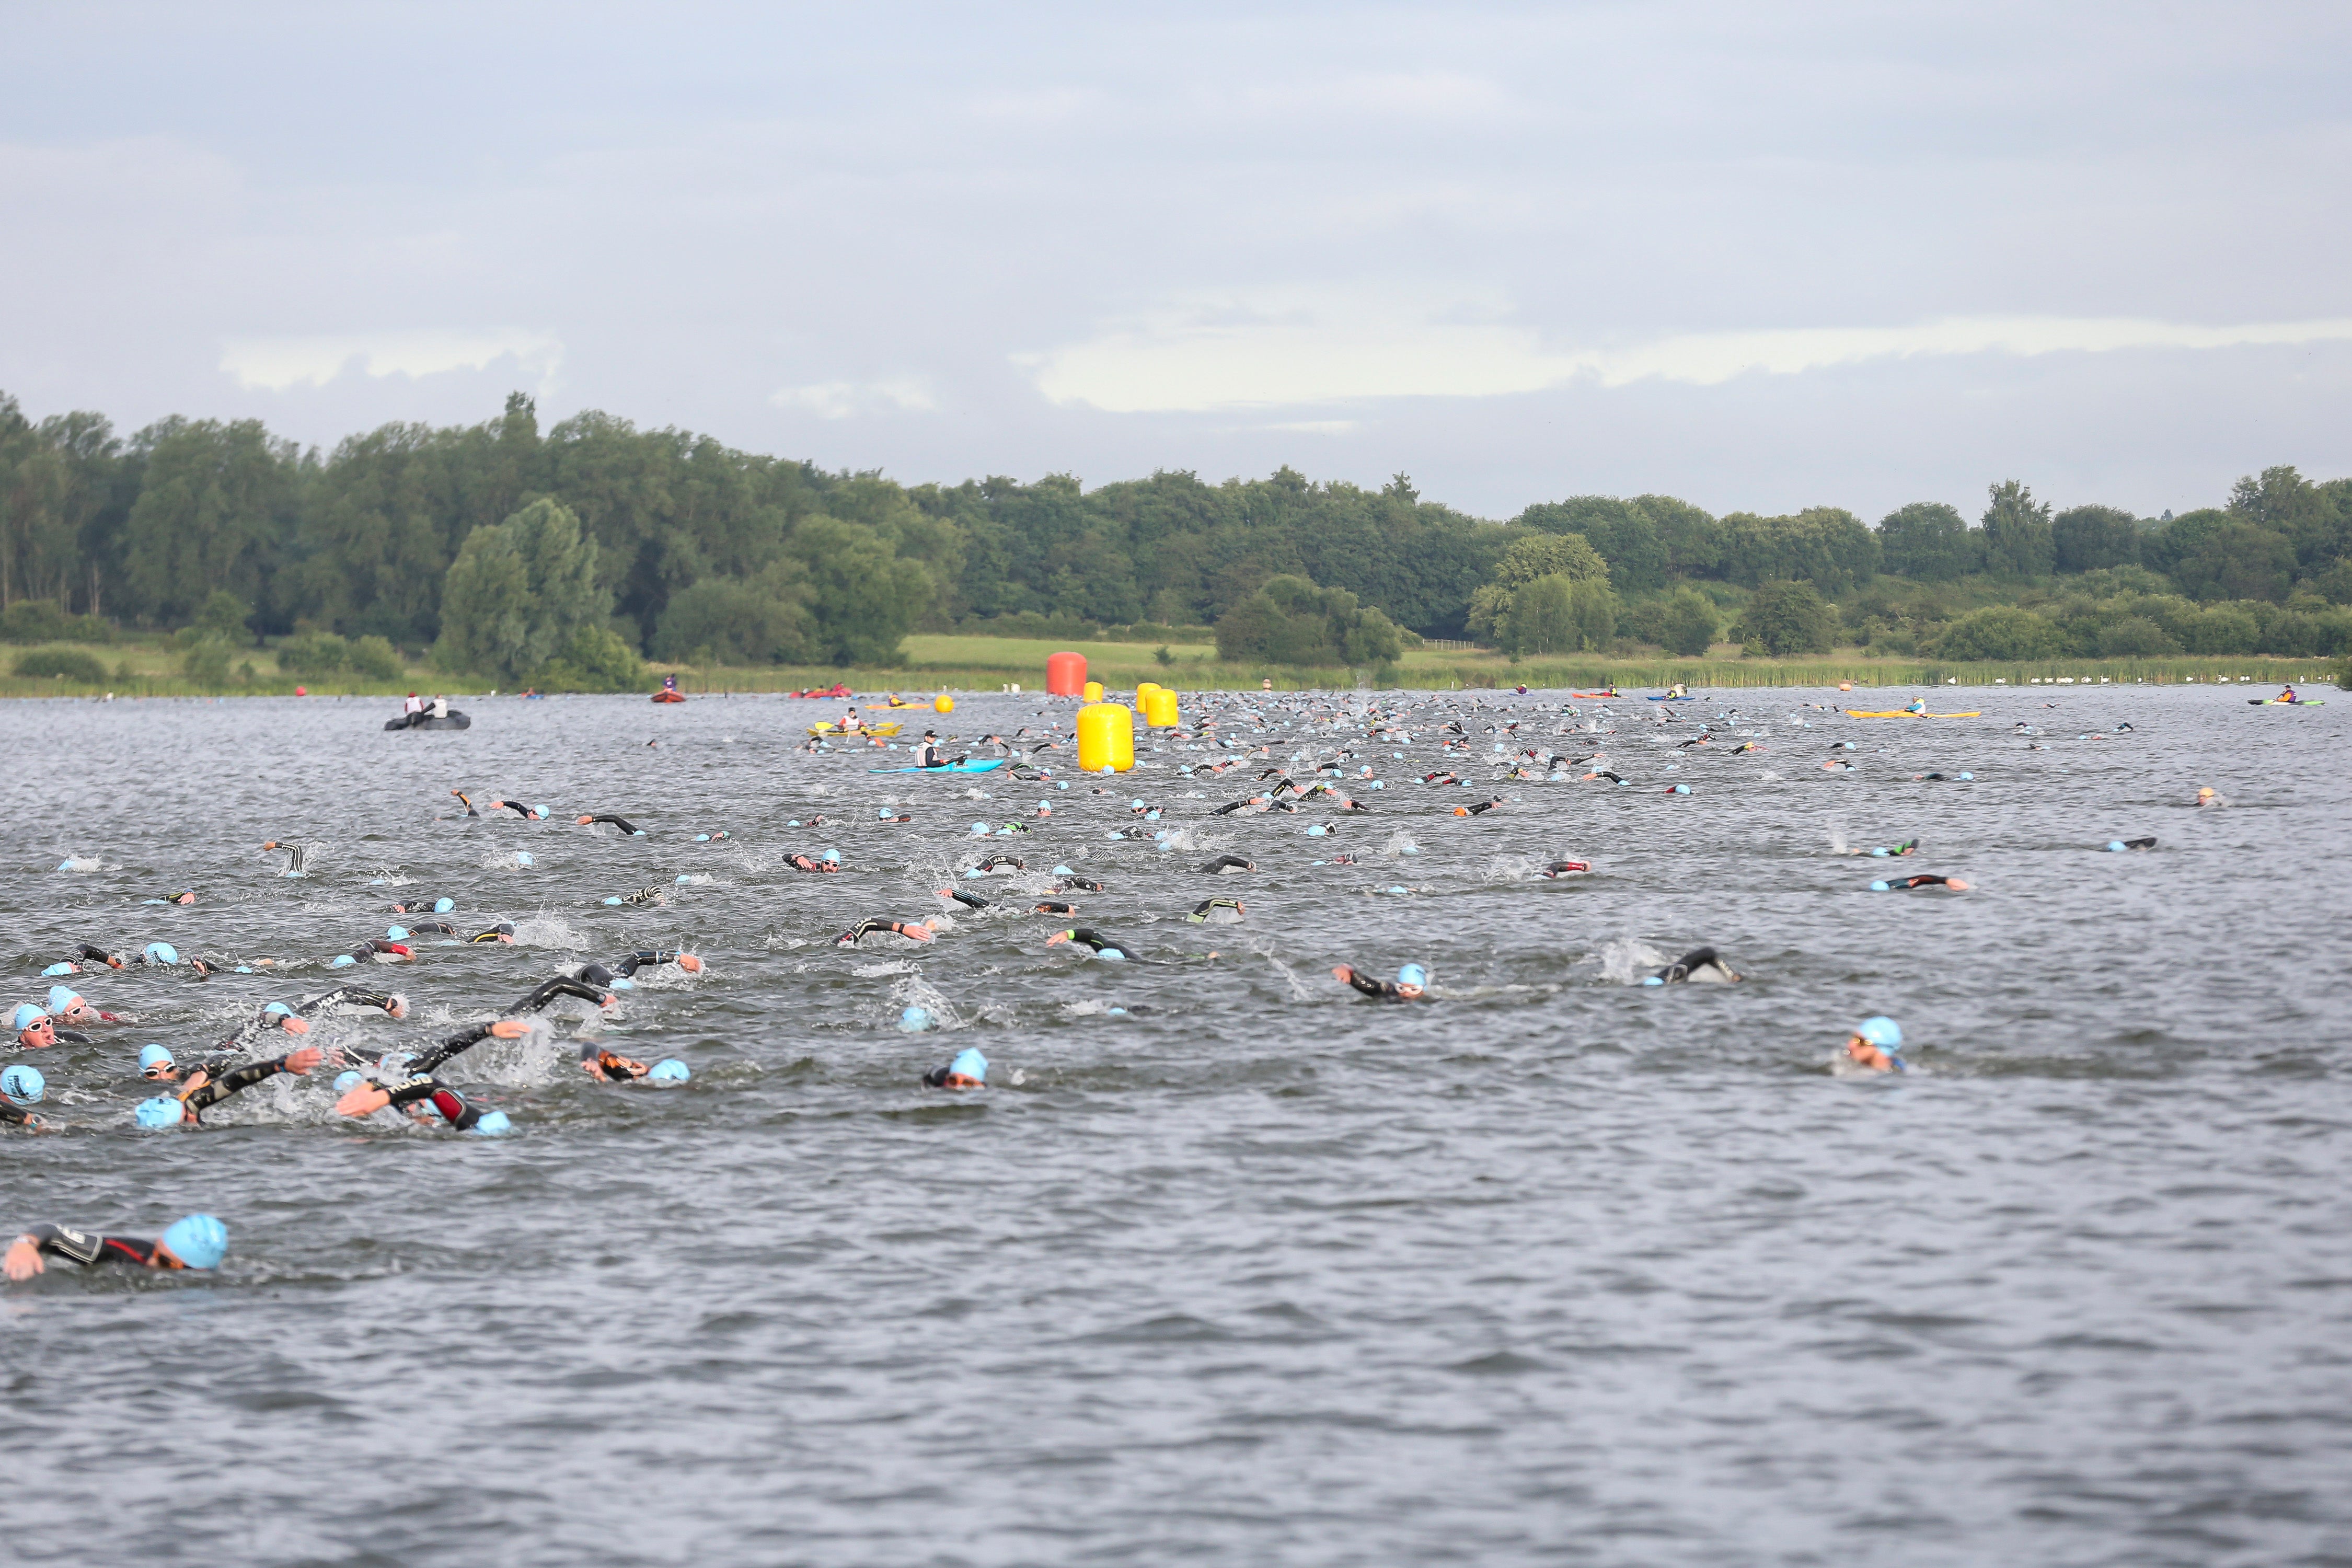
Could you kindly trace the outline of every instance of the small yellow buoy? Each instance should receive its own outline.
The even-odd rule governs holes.
[[[949,714],[953,712],[955,706],[953,697],[945,693],[940,693],[934,699],[932,706],[935,711],[941,714]]]
[[[1100,704],[1104,699],[1105,689],[1100,681],[1088,680],[1083,687],[1081,694],[1085,701],[1090,704]]]

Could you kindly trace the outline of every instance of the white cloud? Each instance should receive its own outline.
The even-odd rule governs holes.
[[[908,411],[926,412],[938,406],[927,378],[904,377],[874,383],[833,382],[781,389],[772,395],[770,401],[780,407],[808,412],[827,419],[842,419],[866,413]]]
[[[1649,379],[1711,386],[1749,374],[1790,374],[1881,359],[1986,353],[2017,356],[2142,349],[2193,350],[2352,341],[2352,318],[2210,326],[2139,318],[1958,317],[1894,327],[1803,328],[1674,334],[1626,345],[1552,349],[1533,328],[1511,322],[1488,300],[1433,310],[1357,292],[1200,300],[1108,329],[1087,341],[1022,361],[1052,403],[1129,413],[1294,406],[1392,397],[1474,397],[1530,392],[1583,380],[1612,387]]]
[[[321,386],[337,379],[355,363],[367,375],[421,377],[458,370],[480,371],[509,358],[543,383],[551,378],[562,359],[562,342],[551,335],[511,329],[476,331],[430,330],[362,334],[268,337],[230,340],[225,346],[218,366],[246,390],[285,391],[304,384]]]

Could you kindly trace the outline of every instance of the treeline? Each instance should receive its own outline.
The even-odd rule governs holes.
[[[110,626],[182,630],[213,640],[288,639],[314,663],[436,649],[452,668],[617,680],[644,655],[683,661],[889,663],[907,632],[972,624],[1217,626],[1230,657],[1381,663],[1404,633],[1480,638],[1515,652],[1642,649],[1696,652],[1727,635],[1768,653],[1843,640],[1899,653],[1997,644],[2004,634],[2204,651],[2198,643],[2290,641],[2334,653],[2352,633],[2352,480],[2313,485],[2285,467],[2243,480],[2222,506],[2157,520],[2095,504],[2056,511],[2010,482],[1974,521],[1942,502],[1905,506],[1872,525],[1839,509],[1717,516],[1668,496],[1584,497],[1531,506],[1507,523],[1481,520],[1422,499],[1402,474],[1378,491],[1280,472],[1213,485],[1179,471],[1086,489],[1071,476],[915,486],[736,450],[709,437],[588,412],[542,430],[530,399],[513,395],[499,418],[463,428],[392,424],[320,453],[272,437],[260,423],[166,419],[124,437],[95,413],[32,419],[0,395],[0,633],[20,641],[101,637]]]

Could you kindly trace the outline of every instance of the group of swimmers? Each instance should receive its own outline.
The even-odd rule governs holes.
[[[559,997],[577,997],[602,1010],[646,966],[668,965],[697,974],[704,963],[692,952],[644,949],[551,979],[496,1016],[466,1026],[415,1052],[391,1051],[369,1062],[298,1038],[331,1009],[373,1009],[399,1021],[408,1013],[401,995],[341,985],[299,1003],[269,1003],[184,1066],[160,1042],[142,1047],[137,1070],[153,1090],[132,1112],[141,1128],[201,1127],[206,1112],[269,1080],[338,1068],[336,1110],[351,1118],[394,1110],[419,1123],[479,1134],[507,1131],[510,1119],[442,1076],[450,1062],[487,1039],[518,1040],[544,1025],[534,1016]],[[1206,744],[1212,754],[1176,772],[1197,783],[1260,763],[1250,794],[1202,812],[1216,818],[1318,809],[1340,816],[1372,813],[1365,795],[1383,789],[1366,756],[1433,734],[1454,765],[1422,776],[1432,788],[1470,784],[1473,734],[1458,710],[1443,725],[1428,714],[1370,704],[1358,712],[1292,716],[1331,719],[1339,744],[1276,760],[1268,705],[1245,704],[1240,712],[1202,719],[1174,739]],[[50,1225],[34,1226],[7,1249],[10,1279],[39,1272],[45,1257],[163,1268],[213,1268],[226,1247],[226,1232],[211,1215],[190,1215],[149,1242]],[[1495,723],[1495,779],[1545,778],[1629,783],[1599,748],[1600,721],[1563,706],[1558,734],[1594,740],[1594,748],[1575,758],[1522,732],[1526,716]],[[11,1023],[19,1050],[89,1042],[88,1030],[135,1021],[100,1008],[62,983],[42,1003],[18,1005]],[[263,966],[190,954],[161,941],[118,952],[86,942],[44,972],[50,977],[178,966],[199,977]],[[468,926],[436,918],[393,927],[328,960],[331,965],[414,962],[415,937],[438,935],[467,942],[512,942],[511,922]],[[950,886],[937,891],[952,907],[975,912],[997,909],[1070,920],[1080,912],[1071,894],[1103,890],[1100,883],[1059,865],[1039,890],[1004,900]],[[589,1038],[579,1045],[579,1069],[601,1084],[683,1082],[692,1076],[683,1060],[638,1061]],[[1429,1003],[1436,998],[1426,963],[1404,961],[1389,976],[1349,963],[1332,967],[1333,979],[1381,1003]],[[1842,1059],[1853,1071],[1906,1072],[1900,1026],[1874,1016],[1848,1035]],[[986,737],[981,744],[1019,763],[1026,775],[1052,783],[1048,757],[1070,743],[1059,722]],[[0,1121],[38,1130],[46,1080],[29,1061],[0,1070]],[[1711,946],[1698,946],[1642,975],[1642,984],[1736,983],[1742,978]],[[834,939],[843,948],[881,937],[930,945],[944,929],[940,916],[863,918]],[[1045,948],[1068,947],[1099,962],[1136,960],[1129,939],[1074,921],[1045,934]],[[986,1089],[990,1065],[981,1050],[969,1047],[919,1075],[924,1086],[954,1092]],[[452,789],[466,816],[543,823],[551,806]],[[1242,922],[1249,911],[1243,898],[1213,897],[1197,901],[1183,920],[1199,924]],[[1873,880],[1873,890],[1969,890],[1960,877],[1924,873]],[[793,871],[832,876],[844,868],[839,850],[794,850],[782,862]],[[573,824],[643,839],[646,830],[619,812],[575,814]],[[1213,877],[1255,874],[1260,867],[1245,855],[1220,852],[1196,868]],[[309,875],[310,858],[299,842],[270,839],[262,850],[285,856],[283,875]],[[453,899],[405,897],[389,906],[394,915],[449,915]],[[1021,873],[1024,862],[1008,850],[981,856],[968,875]],[[932,731],[913,748],[918,768],[959,762]],[[1561,856],[1534,873],[1552,879],[1590,873],[1591,861]],[[1478,817],[1507,807],[1504,795],[1450,808],[1454,817]],[[1171,807],[1134,798],[1127,809],[1139,825],[1162,821]],[[1919,851],[1916,838],[1853,853],[1907,858]],[[899,1026],[919,1032],[937,1023],[926,1007],[906,1007]],[[650,887],[605,904],[656,904],[664,890]],[[1221,722],[1270,738],[1256,744],[1216,734]],[[259,1047],[278,1033],[299,1037],[274,1056]],[[2109,849],[2151,849],[2154,838],[2112,841]],[[1711,743],[1711,730],[1677,746],[1686,755]],[[909,824],[913,814],[883,808],[878,822]],[[1031,831],[1016,818],[994,835]],[[1052,816],[1051,802],[1039,802],[1037,820]],[[1728,754],[1759,750],[1752,739]],[[1314,864],[1351,865],[1346,855]]]

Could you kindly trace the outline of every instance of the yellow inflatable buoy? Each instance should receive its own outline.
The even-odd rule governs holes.
[[[1133,712],[1122,704],[1094,702],[1081,709],[1076,717],[1076,734],[1079,767],[1083,772],[1096,773],[1107,768],[1124,773],[1134,766]]]
[[[1082,689],[1082,695],[1085,701],[1090,704],[1099,704],[1103,702],[1106,689],[1100,681],[1088,680]]]
[[[942,692],[935,698],[932,704],[934,711],[942,714],[953,713],[955,706],[953,697]]]
[[[1148,694],[1139,699],[1147,724],[1154,729],[1171,729],[1180,725],[1179,700],[1177,692],[1155,685]]]

